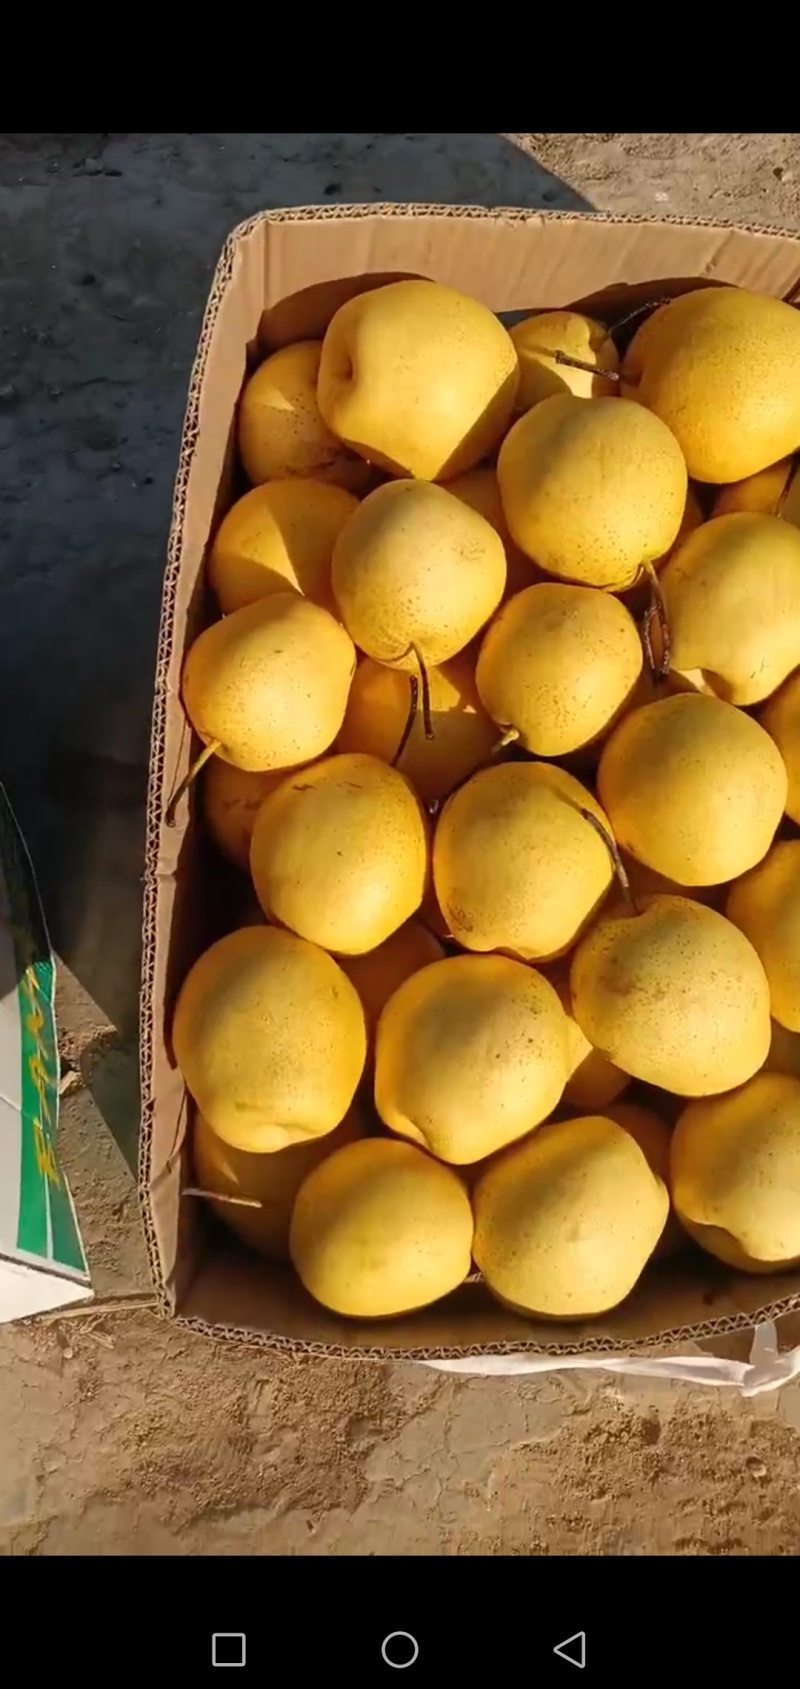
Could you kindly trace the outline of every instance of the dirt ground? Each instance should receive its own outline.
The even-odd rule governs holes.
[[[800,136],[791,134],[430,135],[426,134],[100,134],[0,135],[0,580],[2,771],[35,859],[61,968],[60,1023],[66,1073],[61,1139],[99,1297],[142,1301],[149,1290],[133,1185],[137,1133],[136,1028],[143,813],[154,647],[170,493],[189,367],[214,259],[227,229],[261,206],[324,201],[419,199],[730,217],[800,228]],[[800,1385],[745,1402],[724,1392],[572,1374],[506,1382],[459,1379],[419,1368],[273,1358],[180,1334],[138,1307],[0,1330],[0,1554],[797,1554],[800,1550]]]

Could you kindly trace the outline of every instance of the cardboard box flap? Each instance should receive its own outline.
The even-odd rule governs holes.
[[[342,289],[342,278],[377,276],[376,286],[389,274],[426,276],[468,291],[498,312],[562,306],[615,286],[685,278],[732,282],[783,298],[800,280],[800,255],[791,238],[776,230],[750,230],[698,222],[502,209],[490,212],[478,208],[382,206],[378,207],[305,208],[255,219],[234,233],[240,258],[254,276],[262,266],[266,341],[270,341],[270,312],[291,298],[301,298],[310,285],[334,284]],[[317,318],[316,333],[323,332],[333,310]],[[338,297],[329,296],[334,310],[347,292]]]
[[[164,822],[169,798],[190,764],[191,745],[179,699],[184,650],[210,614],[202,579],[205,548],[233,488],[235,412],[245,373],[257,350],[322,333],[341,299],[396,275],[424,275],[468,291],[502,314],[599,299],[617,319],[646,294],[717,282],[746,286],[787,298],[800,284],[800,238],[776,229],[746,229],[700,222],[498,209],[393,205],[313,208],[268,212],[237,228],[224,246],[208,301],[188,399],[165,577],[154,708],[148,811],[141,1014],[142,1124],[140,1190],[152,1271],[163,1309],[216,1333],[274,1345],[414,1357],[516,1352],[595,1353],[625,1347],[632,1352],[747,1329],[759,1320],[800,1311],[800,1273],[759,1279],[734,1274],[696,1253],[671,1268],[651,1267],[629,1301],[602,1321],[552,1327],[513,1316],[491,1300],[481,1284],[471,1284],[424,1315],[365,1327],[338,1320],[310,1301],[292,1275],[230,1247],[199,1201],[181,1194],[188,1113],[184,1088],[170,1052],[170,1025],[177,988],[192,961],[223,926],[225,913],[219,875],[195,818],[196,796],[181,808],[174,828]]]

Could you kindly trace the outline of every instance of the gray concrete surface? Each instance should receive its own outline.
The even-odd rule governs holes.
[[[144,1290],[147,1281],[132,1182],[137,1121],[136,1034],[144,794],[156,628],[170,496],[189,369],[213,263],[227,230],[252,211],[277,204],[390,199],[667,211],[800,225],[799,135],[151,134],[0,135],[0,721],[4,726],[0,767],[34,855],[61,967],[62,1050],[75,1072],[63,1105],[63,1142],[99,1295]],[[669,1389],[578,1388],[563,1380],[487,1385],[440,1379],[413,1370],[297,1363],[213,1350],[136,1314],[0,1332],[0,1553],[187,1552],[798,1552],[797,1391],[754,1406]],[[184,1410],[203,1380],[202,1403],[188,1432]]]

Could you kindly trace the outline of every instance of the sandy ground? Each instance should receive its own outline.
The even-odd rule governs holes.
[[[63,1106],[63,1146],[99,1296],[145,1296],[148,1286],[132,1177],[137,1131],[136,1034],[142,821],[154,648],[170,492],[188,372],[213,262],[227,229],[264,204],[414,199],[698,214],[800,226],[800,135],[96,134],[0,136],[0,326],[0,580],[2,769],[36,861],[61,966],[62,1049],[70,1070]],[[800,1552],[800,1385],[751,1402],[666,1384],[637,1385],[570,1375],[525,1381],[454,1380],[422,1369],[289,1360],[213,1347],[136,1309],[0,1331],[0,1554],[795,1554]]]

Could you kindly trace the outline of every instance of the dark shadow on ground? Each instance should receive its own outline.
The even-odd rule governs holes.
[[[4,257],[0,289],[0,709],[3,742],[0,769],[32,853],[54,944],[118,1034],[132,1058],[137,1036],[143,821],[155,644],[171,492],[189,371],[213,265],[224,237],[235,223],[267,205],[395,200],[527,206],[592,211],[586,200],[504,136],[485,134],[85,134],[0,135],[0,235]],[[134,1062],[117,1059],[104,1100],[112,1130],[129,1155],[138,1111]]]

